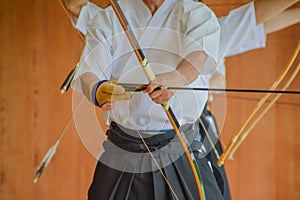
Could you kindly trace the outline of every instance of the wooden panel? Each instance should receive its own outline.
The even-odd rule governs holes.
[[[276,195],[278,199],[291,199],[295,200],[300,198],[300,193],[298,189],[300,185],[300,176],[298,168],[300,164],[299,159],[299,154],[300,152],[298,148],[300,141],[298,134],[300,129],[299,126],[300,108],[292,106],[286,105],[277,106],[277,112],[281,115],[289,117],[278,118],[277,121],[278,127],[276,135],[277,142],[276,155],[276,189],[277,187]]]
[[[69,21],[56,1],[29,1],[6,0],[1,2],[0,13],[0,35],[1,51],[0,58],[1,94],[0,125],[1,129],[0,142],[0,199],[6,200],[13,199],[85,199],[89,183],[93,174],[94,158],[90,156],[82,145],[73,126],[69,128],[58,149],[57,154],[37,185],[33,185],[33,176],[35,169],[50,146],[55,142],[71,114],[71,93],[64,96],[60,95],[59,90],[60,85],[68,72],[75,64],[79,57],[82,46]]]

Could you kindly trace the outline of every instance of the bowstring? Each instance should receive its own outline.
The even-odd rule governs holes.
[[[166,182],[170,189],[173,195],[175,196],[176,200],[180,200],[179,199],[170,183],[167,178],[165,174],[163,173],[162,169],[159,165],[158,161],[157,160],[149,148],[149,147],[146,142],[145,140],[138,129],[137,128],[137,132],[143,143],[150,155],[161,174],[163,178]]]

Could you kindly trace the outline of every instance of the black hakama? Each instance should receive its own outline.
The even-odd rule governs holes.
[[[219,187],[222,194],[223,194],[224,200],[231,200],[230,188],[228,182],[224,166],[219,167],[217,164],[218,160],[218,159],[214,151],[212,150],[210,142],[207,140],[203,140],[206,136],[205,131],[204,131],[202,126],[200,124],[200,132],[202,140],[203,143],[209,151],[209,152],[206,157],[210,162],[212,166],[214,175]],[[200,118],[202,121],[211,139],[215,144],[214,146],[220,156],[223,152],[222,146],[219,139],[219,134],[218,129],[215,118],[214,117],[209,110],[208,111],[205,107]]]
[[[194,200],[199,199],[199,195],[191,168],[174,131],[170,131],[164,134],[152,135],[143,134],[143,137],[154,157],[155,161],[139,137],[137,131],[122,127],[113,122],[107,132],[108,139],[103,144],[105,151],[100,157],[97,164],[93,180],[88,193],[89,200],[170,200],[174,199],[185,200]],[[197,124],[183,126],[182,130],[185,134],[188,141],[193,141],[191,146],[197,161],[204,186],[207,200],[218,200],[223,198],[210,167],[207,163],[207,159],[201,155],[199,151],[200,144],[193,140],[200,129]],[[163,178],[161,173],[166,177],[167,181]]]

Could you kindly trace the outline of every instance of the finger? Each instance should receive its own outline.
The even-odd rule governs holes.
[[[163,95],[164,91],[162,90],[158,90],[156,91],[155,91],[151,93],[150,92],[150,97],[153,99],[157,98],[162,95]]]
[[[161,92],[159,95],[158,92],[160,92],[160,91],[154,92],[152,96],[151,97],[154,102],[159,103],[159,104],[164,103],[170,100],[174,94],[172,91],[168,90],[161,90]]]
[[[153,101],[160,104],[161,103],[167,102],[169,99],[164,95],[160,95],[162,96],[158,96],[157,98],[152,99]]]
[[[150,82],[147,87],[145,91],[143,91],[149,94],[150,94],[155,91],[161,88],[159,87],[162,85],[152,82]]]
[[[152,100],[157,103],[159,103],[164,102],[168,100],[167,97],[166,93],[164,92],[156,93],[155,91],[155,94],[151,96]]]

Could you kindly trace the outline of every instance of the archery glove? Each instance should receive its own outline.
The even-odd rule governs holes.
[[[117,81],[114,80],[110,81],[104,80],[106,81],[101,81],[93,83],[90,86],[90,94],[91,100],[95,105],[100,107],[106,103],[109,102],[116,101],[127,100],[131,99],[132,96],[133,95],[125,91],[124,87],[117,85]]]

